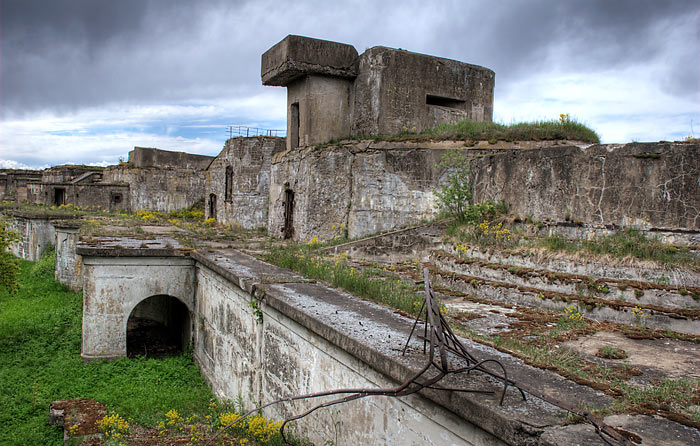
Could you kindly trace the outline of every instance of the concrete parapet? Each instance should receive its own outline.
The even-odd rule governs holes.
[[[356,77],[355,65],[358,54],[354,47],[346,44],[294,35],[289,35],[265,52],[261,59],[261,77],[264,85],[279,86],[286,86],[291,82],[300,77],[311,74],[331,76],[345,78],[352,78]]]

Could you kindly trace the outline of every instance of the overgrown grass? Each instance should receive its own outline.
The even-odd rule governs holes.
[[[416,292],[411,285],[399,279],[390,279],[383,277],[376,271],[371,268],[357,269],[347,264],[345,258],[341,258],[333,262],[327,260],[311,247],[302,245],[294,245],[285,247],[271,247],[265,257],[266,261],[294,271],[308,278],[324,281],[334,286],[345,290],[358,297],[384,304],[408,313],[416,313],[422,303],[422,299]]]
[[[464,120],[454,124],[441,124],[434,128],[422,132],[419,134],[445,139],[490,140],[519,141],[542,140],[556,140],[563,139],[599,143],[600,139],[596,132],[582,124],[568,118],[557,121],[538,121],[526,123],[516,123],[508,125],[489,122],[476,122]]]
[[[685,266],[691,266],[696,267],[700,266],[700,258],[685,248],[680,248],[664,244],[658,240],[647,238],[645,234],[636,229],[628,228],[611,235],[597,237],[592,240],[569,240],[556,235],[538,239],[537,244],[542,247],[555,251],[578,252],[584,252],[596,255],[606,255],[619,258],[630,257],[641,260],[647,260],[666,265]]]
[[[48,408],[51,401],[83,397],[98,400],[123,416],[133,418],[137,424],[152,426],[169,410],[174,409],[184,413],[204,412],[213,395],[203,381],[191,357],[187,355],[160,360],[148,359],[126,359],[85,363],[80,359],[82,305],[80,296],[53,280],[52,260],[48,257],[37,263],[21,261],[19,279],[21,288],[18,293],[11,295],[4,291],[0,292],[0,399],[0,445],[62,445],[62,430],[47,424]]]

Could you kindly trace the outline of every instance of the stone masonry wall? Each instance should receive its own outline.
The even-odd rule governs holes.
[[[221,153],[211,164],[206,173],[206,198],[212,194],[216,195],[216,219],[225,224],[240,224],[243,228],[252,229],[267,226],[268,201],[270,178],[270,162],[271,156],[285,149],[285,138],[269,137],[258,137],[244,138],[240,137],[228,140]],[[230,194],[227,198],[226,187],[226,173],[227,167],[231,167],[231,177]],[[206,218],[211,218],[209,206],[206,206]]]
[[[518,145],[489,149],[472,149],[456,143],[357,142],[322,148],[304,148],[279,154],[273,158],[271,169],[269,230],[271,235],[280,236],[284,221],[285,188],[294,190],[293,238],[300,241],[310,240],[315,236],[324,241],[339,235],[331,226],[344,224],[351,238],[393,229],[436,217],[438,213],[435,191],[448,176],[436,167],[445,151],[452,148],[466,149],[471,157],[475,201],[506,200],[514,214],[540,221],[573,222],[583,225],[628,227],[633,225],[647,229],[700,230],[700,145],[685,143],[633,143],[625,145],[593,145],[586,148],[567,146],[520,149]]]

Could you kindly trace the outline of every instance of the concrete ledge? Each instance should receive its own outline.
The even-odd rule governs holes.
[[[263,85],[274,86],[285,86],[297,78],[310,74],[317,74],[345,78],[353,78],[357,76],[354,67],[358,54],[354,47],[346,44],[294,35],[289,35],[284,39],[272,47],[262,55],[261,66],[261,76]]]

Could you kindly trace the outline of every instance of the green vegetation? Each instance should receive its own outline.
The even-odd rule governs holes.
[[[444,184],[440,190],[434,191],[438,199],[438,206],[442,212],[455,218],[460,222],[466,221],[468,216],[468,212],[472,198],[472,185],[470,177],[469,161],[462,151],[452,150],[445,153],[442,157],[439,167],[443,169],[450,169],[447,179],[447,184]]]
[[[10,293],[14,293],[18,287],[17,280],[18,264],[17,260],[8,250],[10,245],[19,239],[19,234],[15,231],[9,230],[6,219],[0,218],[0,291],[6,290]]]
[[[477,141],[486,141],[490,144],[495,144],[499,141],[512,142],[516,144],[521,141],[568,140],[595,143],[600,143],[600,138],[595,131],[571,118],[568,114],[561,114],[559,120],[529,122],[508,124],[500,124],[492,122],[477,122],[465,120],[452,124],[441,124],[431,129],[417,133],[415,127],[409,128],[404,125],[402,133],[388,136],[384,135],[365,136],[343,139],[349,141],[357,140],[394,141],[451,140],[466,140],[472,145],[476,145]],[[339,144],[343,142],[335,139],[319,145],[315,147],[319,149]]]
[[[498,140],[509,141],[550,140],[559,140],[563,139],[599,143],[600,139],[596,132],[582,124],[570,119],[567,115],[562,115],[559,121],[538,121],[527,123],[518,123],[507,125],[490,122],[475,122],[466,120],[453,124],[442,124],[432,129],[421,132],[420,135],[443,139],[462,139],[475,141],[482,140],[494,141]]]
[[[158,360],[141,358],[85,363],[80,359],[81,331],[81,296],[70,291],[54,280],[51,256],[35,264],[21,260],[19,266],[19,292],[12,294],[0,289],[0,405],[0,445],[62,444],[62,430],[47,425],[48,406],[52,401],[82,397],[91,398],[106,404],[111,409],[141,425],[154,426],[168,410],[176,409],[182,413],[204,413],[212,396],[189,355]]]
[[[291,270],[309,278],[324,281],[334,286],[345,290],[358,297],[385,304],[408,313],[415,313],[420,307],[422,299],[416,292],[411,285],[399,279],[390,279],[382,276],[379,270],[374,268],[357,269],[347,264],[347,256],[342,256],[333,262],[326,260],[310,246],[292,245],[287,247],[270,247],[263,260]]]
[[[683,266],[700,266],[700,258],[687,249],[667,245],[655,239],[648,239],[644,233],[636,229],[628,228],[611,235],[597,237],[593,240],[571,240],[555,235],[540,239],[536,243],[540,246],[553,251],[582,252],[597,255],[606,255],[619,258],[629,257],[641,260],[647,260],[666,265]]]

